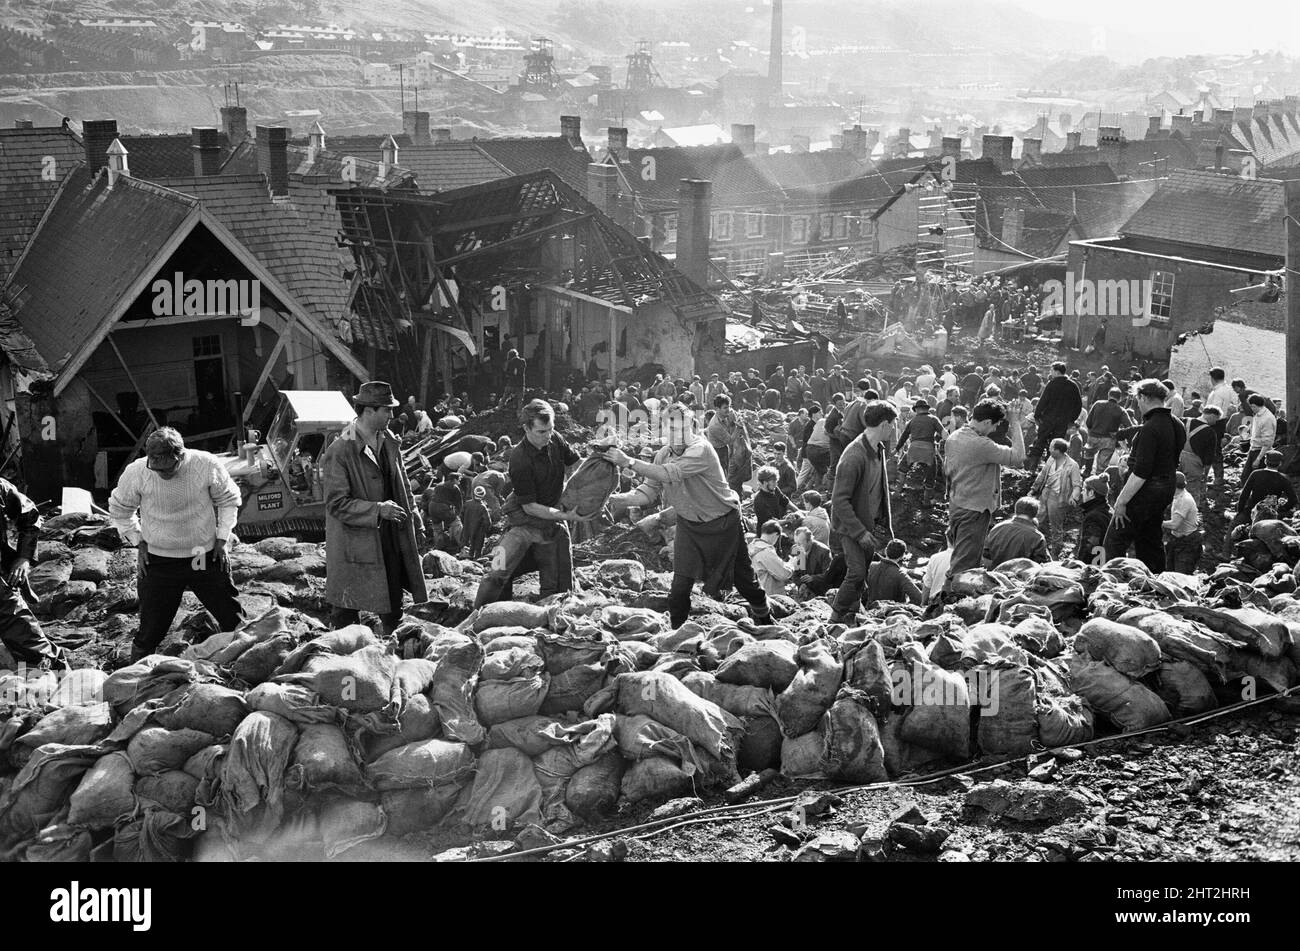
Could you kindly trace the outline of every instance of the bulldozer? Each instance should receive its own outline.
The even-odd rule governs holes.
[[[263,442],[253,430],[241,453],[226,453],[218,456],[240,489],[243,498],[235,531],[242,540],[282,535],[295,536],[305,540],[324,540],[325,514],[323,487],[318,466],[322,454],[347,425],[354,421],[357,414],[345,396],[337,391],[280,391],[280,403]]]

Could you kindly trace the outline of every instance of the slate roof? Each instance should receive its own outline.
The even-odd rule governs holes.
[[[639,199],[659,208],[675,207],[678,199],[679,182],[683,179],[709,180],[713,183],[712,202],[715,207],[763,206],[782,202],[788,197],[781,186],[754,157],[748,157],[734,144],[711,146],[618,150],[619,164],[628,183]],[[645,181],[642,175],[645,158],[654,158],[655,180]]]
[[[1252,152],[1261,166],[1300,164],[1300,122],[1294,114],[1263,117],[1236,124],[1233,128],[1237,138],[1243,141]]]
[[[58,128],[0,129],[0,284],[8,276],[64,178],[85,158],[82,143],[73,133]],[[43,180],[46,156],[53,156],[52,180]]]
[[[829,149],[814,152],[800,153],[773,153],[763,156],[754,156],[750,160],[756,167],[788,192],[796,192],[803,196],[825,195],[836,185],[870,174],[872,170],[869,162],[857,158],[844,149]]]
[[[1260,254],[1281,257],[1285,255],[1285,237],[1283,225],[1285,210],[1284,186],[1281,182],[1263,179],[1248,181],[1236,176],[1184,169],[1174,171],[1149,200],[1142,205],[1122,229],[1124,236],[1151,238],[1195,246]]]
[[[525,137],[474,139],[482,151],[515,175],[527,174],[547,169],[553,171],[565,184],[585,194],[587,185],[587,166],[593,162],[592,157],[580,140],[571,140],[562,136]]]
[[[131,176],[150,180],[190,175],[194,174],[194,156],[191,133],[176,134],[118,135],[119,139],[127,150]],[[230,152],[229,137],[223,132],[218,132],[220,155],[223,160]]]
[[[1020,169],[1019,175],[1037,200],[1045,207],[1074,216],[1084,238],[1092,239],[1115,236],[1132,215],[1158,188],[1158,181],[1119,181],[1107,164],[1063,168],[1044,168]]]
[[[425,193],[440,192],[510,177],[513,172],[480,148],[479,144],[464,139],[435,146],[415,146],[399,149],[398,159],[403,166],[411,170],[420,190]]]
[[[106,172],[93,176],[83,164],[72,171],[10,279],[7,291],[16,319],[49,370],[58,374],[73,354],[93,334],[135,281],[141,278],[199,205],[195,199],[142,181],[122,177],[110,190]]]
[[[287,147],[290,176],[327,181],[333,184],[344,184],[343,171],[344,159],[350,156],[355,160],[356,184],[364,186],[392,187],[411,182],[414,176],[401,160],[406,156],[399,148],[399,165],[384,178],[379,177],[379,163],[353,153],[339,152],[332,148],[332,141],[327,139],[330,148],[316,154],[314,161],[309,161],[309,149],[305,146],[290,143]],[[258,171],[255,140],[244,140],[232,151],[220,170],[220,175],[257,175]],[[192,172],[177,177],[188,177]],[[131,172],[135,174],[134,163]]]

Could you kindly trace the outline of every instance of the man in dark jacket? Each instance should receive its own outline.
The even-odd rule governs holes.
[[[42,518],[34,503],[5,479],[0,479],[0,506],[3,510],[0,525],[0,641],[17,661],[31,665],[47,662],[58,669],[65,666],[62,653],[44,634],[26,600],[33,597],[28,578],[30,567],[35,555]]]
[[[1182,422],[1174,419],[1165,403],[1168,394],[1160,381],[1153,379],[1139,381],[1136,396],[1143,422],[1133,439],[1128,479],[1118,496],[1104,543],[1107,559],[1125,556],[1131,545],[1137,556],[1154,574],[1166,570],[1162,528],[1164,512],[1175,495],[1175,475],[1180,455],[1186,442],[1186,430]]]
[[[1026,465],[1028,469],[1033,470],[1054,439],[1065,437],[1070,424],[1076,420],[1082,411],[1082,397],[1078,386],[1068,378],[1066,363],[1057,361],[1052,367],[1053,375],[1043,389],[1034,413],[1034,418],[1037,425],[1037,437],[1027,456]]]
[[[902,568],[901,559],[906,555],[907,547],[901,539],[891,539],[886,545],[883,553],[884,557],[871,565],[868,571],[867,586],[867,601],[871,603],[886,601],[901,603],[922,604],[923,600],[919,589]]]
[[[1006,561],[1023,558],[1042,563],[1051,560],[1045,538],[1038,526],[1037,519],[1040,508],[1037,498],[1026,496],[1016,500],[1013,517],[997,524],[989,532],[985,542],[982,558],[984,568],[994,568]]]
[[[1293,514],[1297,506],[1298,499],[1296,490],[1289,477],[1278,471],[1283,455],[1277,450],[1270,450],[1261,456],[1261,463],[1245,480],[1238,501],[1237,510],[1227,532],[1224,545],[1224,556],[1229,557],[1232,547],[1232,529],[1239,525],[1252,524],[1254,506],[1272,496],[1278,497],[1282,503],[1278,508],[1278,517],[1285,519]]]
[[[1132,419],[1120,403],[1124,393],[1117,388],[1111,388],[1108,392],[1108,398],[1093,404],[1086,419],[1087,440],[1083,453],[1083,473],[1085,477],[1093,471],[1094,465],[1097,472],[1105,472],[1116,449],[1118,432],[1132,425]]]
[[[832,549],[838,547],[846,562],[846,574],[838,589],[830,622],[853,624],[866,581],[868,568],[873,557],[893,535],[885,459],[884,441],[892,434],[898,411],[887,401],[876,400],[866,404],[862,415],[864,430],[845,449],[839,460],[832,496],[831,522],[832,532]]]

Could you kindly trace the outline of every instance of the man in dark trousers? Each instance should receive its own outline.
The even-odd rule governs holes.
[[[863,431],[844,450],[840,458],[833,489],[831,514],[832,548],[840,550],[846,565],[846,574],[839,586],[832,610],[831,622],[853,625],[872,559],[893,535],[884,442],[892,433],[898,410],[882,399],[866,403],[863,413]]]
[[[1118,496],[1104,544],[1107,560],[1126,555],[1131,545],[1137,557],[1155,574],[1165,570],[1162,524],[1165,510],[1172,502],[1175,492],[1175,475],[1179,458],[1186,441],[1186,430],[1181,420],[1174,419],[1165,403],[1168,394],[1161,381],[1146,378],[1138,383],[1136,397],[1143,422],[1133,437],[1128,479]]]
[[[6,480],[0,478],[0,640],[16,661],[30,665],[38,665],[46,662],[55,667],[65,667],[62,651],[49,641],[28,606],[27,599],[32,597],[28,576],[31,564],[34,559],[42,519],[35,504]]]
[[[1229,558],[1232,548],[1232,529],[1239,525],[1250,525],[1253,520],[1253,509],[1260,502],[1271,496],[1277,496],[1281,501],[1278,511],[1278,518],[1289,518],[1297,508],[1298,499],[1296,490],[1289,477],[1278,471],[1283,455],[1279,450],[1270,450],[1261,456],[1261,463],[1246,479],[1241,489],[1236,512],[1225,537],[1224,556]]]
[[[363,384],[352,401],[358,415],[326,450],[321,459],[326,517],[327,600],[333,607],[333,622],[340,626],[358,622],[362,609],[378,615],[386,632],[393,632],[401,620],[403,592],[409,590],[416,605],[427,600],[413,513],[417,510],[401,457],[399,440],[387,429],[394,408],[398,406],[388,382],[374,381]]]
[[[716,598],[733,587],[749,603],[752,619],[761,626],[772,622],[767,596],[758,582],[749,557],[740,514],[740,499],[728,484],[713,445],[699,433],[693,412],[674,404],[665,415],[667,442],[655,455],[653,461],[634,459],[616,447],[605,451],[604,458],[618,467],[629,468],[645,480],[635,490],[610,496],[610,507],[616,516],[630,506],[648,507],[659,501],[677,514],[673,561],[673,578],[668,596],[671,626],[678,629],[689,617],[691,592],[697,580],[703,583],[704,594]]]
[[[1078,387],[1067,375],[1066,363],[1058,361],[1052,365],[1053,374],[1044,387],[1034,413],[1034,418],[1037,425],[1037,437],[1026,459],[1026,467],[1032,471],[1054,439],[1065,437],[1070,424],[1078,418],[1082,410],[1082,395]]]
[[[573,589],[572,553],[567,522],[592,520],[558,508],[568,467],[578,464],[580,457],[554,429],[555,413],[550,403],[539,399],[530,400],[518,414],[524,436],[511,453],[508,474],[512,489],[502,509],[507,527],[493,550],[490,568],[478,586],[474,607],[512,598],[512,580],[532,569],[539,571],[539,598]]]
[[[1087,441],[1084,448],[1082,473],[1086,478],[1093,470],[1095,460],[1095,470],[1100,473],[1106,471],[1117,444],[1116,434],[1122,429],[1132,426],[1133,422],[1128,413],[1121,404],[1123,393],[1119,388],[1111,388],[1108,392],[1108,397],[1093,404],[1086,419]]]

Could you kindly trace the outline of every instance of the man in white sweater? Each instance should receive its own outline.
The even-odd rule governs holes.
[[[129,464],[109,498],[110,515],[125,543],[139,548],[137,584],[140,624],[133,646],[132,662],[153,652],[168,631],[186,589],[191,590],[216,619],[221,631],[232,631],[244,617],[225,552],[242,502],[240,493],[228,471],[213,454],[186,448],[179,432],[164,426],[147,437],[144,457]]]

